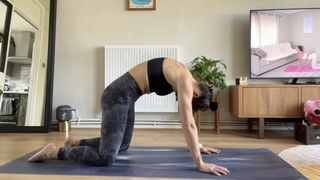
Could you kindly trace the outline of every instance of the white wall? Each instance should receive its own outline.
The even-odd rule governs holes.
[[[54,88],[53,108],[63,104],[68,104],[80,110],[80,118],[99,117],[100,107],[100,96],[104,88],[104,58],[103,45],[180,45],[183,49],[183,58],[179,60],[190,66],[189,62],[197,56],[204,55],[211,58],[223,59],[228,67],[228,84],[234,84],[234,78],[240,76],[249,76],[249,9],[305,7],[320,7],[320,0],[314,0],[198,0],[157,0],[157,11],[126,11],[125,6],[125,0],[58,0],[57,15],[57,23]],[[229,111],[229,90],[227,87],[222,93],[222,121],[226,122],[233,119]],[[270,81],[250,80],[251,83],[267,83]],[[204,117],[210,119],[209,115]]]
[[[313,11],[303,12],[293,15],[292,19],[292,24],[291,28],[293,29],[291,36],[293,36],[291,38],[296,45],[301,45],[304,47],[304,51],[307,53],[315,53],[319,54],[320,50],[320,43],[319,45],[320,38],[319,33],[320,35],[320,17],[319,10],[315,11],[316,10]],[[303,18],[306,17],[313,17],[313,32],[311,33],[304,33],[303,30]]]

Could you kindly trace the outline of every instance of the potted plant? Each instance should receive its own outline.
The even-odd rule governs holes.
[[[216,60],[207,58],[204,56],[199,56],[201,57],[196,57],[192,62],[191,60],[192,65],[191,70],[190,70],[193,76],[198,80],[206,84],[211,87],[214,86],[218,89],[223,90],[226,86],[226,76],[225,72],[227,68],[225,63],[222,62],[222,60]]]

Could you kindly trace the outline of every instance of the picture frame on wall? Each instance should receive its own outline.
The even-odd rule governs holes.
[[[130,10],[156,10],[156,0],[127,0],[127,9]]]

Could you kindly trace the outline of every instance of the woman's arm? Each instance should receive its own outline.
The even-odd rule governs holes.
[[[180,116],[184,137],[190,150],[192,154],[193,159],[199,171],[212,173],[217,175],[226,174],[229,172],[226,168],[220,167],[213,164],[208,164],[204,162],[203,162],[200,151],[199,145],[198,134],[195,122],[193,117],[192,110],[192,100],[194,92],[193,90],[192,81],[187,77],[180,77],[177,85],[178,93],[178,97]]]

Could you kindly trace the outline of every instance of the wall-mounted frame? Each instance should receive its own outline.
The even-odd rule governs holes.
[[[130,10],[156,10],[156,0],[126,0],[127,2],[127,9]]]

